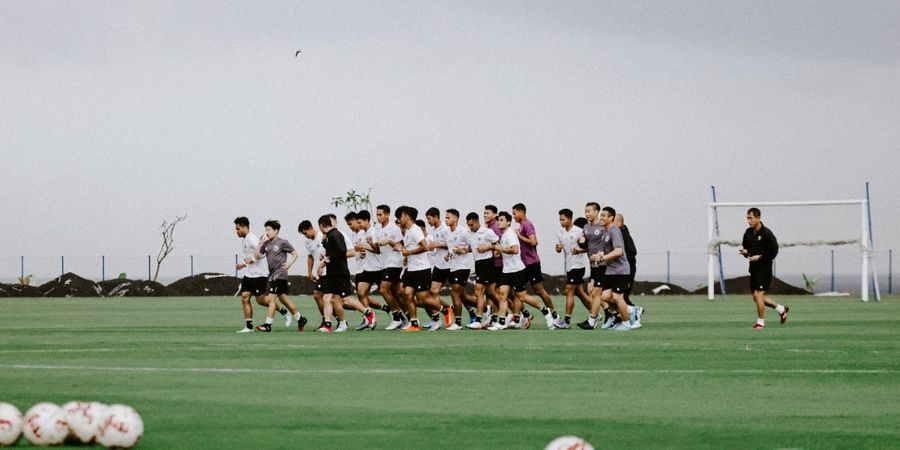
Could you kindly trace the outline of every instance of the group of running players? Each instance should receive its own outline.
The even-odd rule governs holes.
[[[356,330],[373,330],[377,327],[376,309],[390,314],[390,323],[383,329],[407,332],[444,329],[451,331],[462,330],[462,309],[469,314],[465,328],[495,330],[530,328],[534,316],[524,305],[530,305],[542,314],[548,329],[569,329],[576,295],[590,313],[588,318],[576,325],[583,329],[603,328],[624,331],[640,328],[643,308],[632,304],[628,296],[634,281],[636,249],[621,215],[592,201],[585,206],[584,217],[575,219],[570,209],[559,210],[560,229],[556,239],[555,251],[564,255],[566,278],[565,314],[560,316],[544,286],[535,228],[521,203],[514,205],[510,213],[491,205],[484,206],[483,218],[473,211],[467,214],[462,225],[459,210],[447,208],[442,219],[439,209],[429,207],[422,221],[416,208],[401,205],[392,214],[389,205],[377,205],[374,221],[369,210],[348,213],[344,218],[350,233],[339,231],[335,214],[323,215],[315,224],[305,219],[297,227],[305,242],[308,278],[315,284],[313,295],[323,319],[317,332],[342,332],[348,330],[345,309],[357,309],[364,317]],[[276,311],[283,315],[286,327],[295,321],[300,332],[308,323],[288,294],[288,272],[301,254],[280,234],[281,223],[272,219],[265,223],[265,234],[260,238],[250,232],[249,219],[239,216],[234,222],[237,234],[242,240],[243,259],[235,267],[243,272],[240,292],[246,324],[238,333],[253,332],[251,297],[267,309],[266,321],[254,330],[270,332]],[[441,290],[446,282],[450,287],[450,301],[443,300]],[[418,309],[425,310],[430,320],[420,326]],[[474,296],[465,289],[474,270]],[[370,295],[377,288],[385,303]],[[526,293],[530,284],[537,299]],[[588,275],[589,292],[583,288]]]

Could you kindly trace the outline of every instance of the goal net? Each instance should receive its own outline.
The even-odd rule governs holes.
[[[761,220],[765,226],[773,231],[779,243],[779,254],[775,261],[776,276],[783,275],[798,280],[806,280],[811,284],[821,277],[815,277],[828,272],[827,266],[830,262],[833,277],[836,258],[843,274],[853,274],[857,276],[860,297],[864,301],[868,301],[870,277],[875,280],[874,269],[871,264],[872,251],[869,236],[869,221],[866,200],[839,200],[835,201],[734,202],[713,202],[708,204],[708,299],[714,299],[717,274],[719,280],[747,274],[748,262],[738,253],[744,233],[748,226],[746,218],[748,208],[755,207],[761,210]],[[800,287],[810,287],[801,281]],[[875,295],[879,298],[876,282]]]

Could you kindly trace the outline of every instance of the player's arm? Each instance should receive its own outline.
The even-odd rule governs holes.
[[[315,262],[314,264],[314,258],[311,253],[310,255],[309,253],[307,260],[308,272],[308,277],[311,281],[314,279],[313,274]]]
[[[494,249],[501,253],[510,254],[517,254],[519,251],[519,245],[515,244],[511,246],[507,247],[503,247],[499,241],[494,244]]]
[[[293,250],[290,253],[290,258],[284,263],[283,267],[286,273],[289,271],[291,266],[299,259],[300,255],[299,251],[295,249],[291,249]]]
[[[601,260],[605,262],[610,262],[623,255],[624,251],[623,247],[615,247],[613,251],[607,254],[601,254]]]
[[[762,251],[760,256],[760,260],[764,262],[770,262],[774,260],[778,253],[778,245],[777,240],[774,235],[770,230],[766,229],[767,232],[764,234]]]
[[[403,256],[406,257],[412,255],[424,253],[428,251],[428,245],[424,239],[419,242],[417,247],[411,250],[404,249],[402,252]]]
[[[518,237],[521,242],[531,246],[537,246],[538,242],[537,238],[535,234],[530,234],[526,236],[521,233],[517,228],[516,233]]]

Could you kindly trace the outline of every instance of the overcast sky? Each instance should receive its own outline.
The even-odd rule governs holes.
[[[283,221],[283,235],[298,244],[297,222],[331,211],[330,198],[352,188],[372,189],[375,202],[479,211],[488,202],[505,209],[524,201],[536,226],[547,272],[562,263],[551,251],[560,207],[581,210],[586,201],[598,201],[624,212],[640,249],[649,254],[657,251],[696,252],[702,274],[710,184],[728,201],[863,198],[865,181],[872,182],[876,248],[900,248],[900,213],[897,208],[900,132],[900,5],[896,2],[693,1],[689,2],[222,2],[0,1],[0,176],[4,182],[1,261],[4,272],[18,269],[18,256],[146,255],[157,252],[159,223],[185,213],[189,219],[176,231],[176,255],[233,255],[239,246],[231,222],[236,215],[249,215],[255,231],[267,217]],[[738,220],[726,233],[741,235],[743,211],[734,211]],[[844,217],[828,217],[819,226],[832,227]],[[859,218],[853,215],[850,230],[858,230]]]

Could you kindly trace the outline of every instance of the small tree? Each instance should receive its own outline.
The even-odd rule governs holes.
[[[21,286],[29,286],[33,276],[34,275],[30,274],[26,276],[17,277],[19,282]]]
[[[332,197],[332,206],[337,207],[344,206],[348,212],[355,212],[364,209],[371,211],[371,187],[365,194],[358,192],[354,189],[348,192],[343,196]]]
[[[155,273],[152,281],[156,282],[157,280],[161,265],[164,260],[174,249],[173,245],[174,241],[173,236],[176,225],[186,219],[186,215],[182,216],[176,216],[176,219],[172,222],[164,221],[160,227],[162,238],[163,239],[161,247],[156,259],[157,263]]]
[[[803,273],[802,276],[805,284],[805,288],[808,292],[812,293],[815,286],[819,280],[818,278],[813,278]]]

